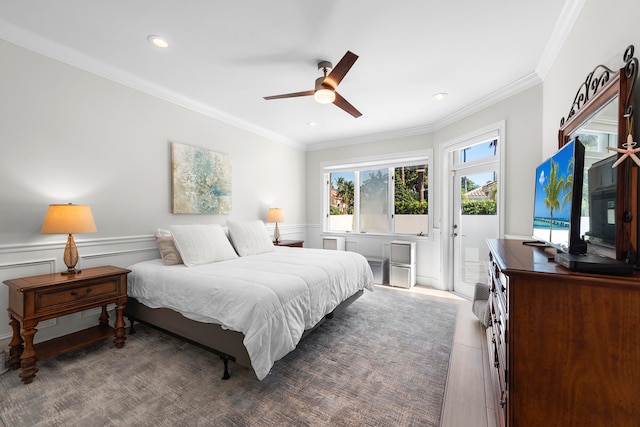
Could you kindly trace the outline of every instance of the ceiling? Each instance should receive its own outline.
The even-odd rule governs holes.
[[[315,2],[295,0],[251,0],[220,2],[204,0],[174,1],[167,0],[101,1],[0,0],[0,38],[284,143],[311,149],[433,131],[503,98],[540,82],[562,41],[562,28],[573,23],[583,0],[474,0],[452,1],[403,0],[397,3],[386,0],[328,0]],[[356,119],[336,106],[317,104],[312,96],[264,101],[264,96],[314,89],[318,60],[328,60],[335,65],[348,50],[360,56],[339,86],[337,91],[364,115]],[[163,36],[170,46],[161,50],[146,41],[150,34]],[[443,101],[434,100],[433,95],[442,92],[449,94]]]

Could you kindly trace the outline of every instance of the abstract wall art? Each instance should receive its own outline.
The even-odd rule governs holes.
[[[172,214],[231,214],[232,202],[232,168],[229,156],[209,150],[179,143],[171,142],[172,191]]]

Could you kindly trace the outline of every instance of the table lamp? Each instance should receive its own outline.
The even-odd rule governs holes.
[[[268,222],[275,223],[274,237],[274,241],[276,244],[279,243],[279,239],[280,235],[278,227],[278,222],[284,222],[284,214],[282,208],[269,208],[269,209],[266,221]]]
[[[76,245],[72,233],[85,233],[97,231],[95,223],[89,206],[81,205],[75,205],[70,203],[68,204],[50,204],[42,226],[41,233],[46,234],[68,234],[68,238],[66,244],[63,258],[68,270],[62,274],[71,274],[80,273],[75,268],[79,258]]]

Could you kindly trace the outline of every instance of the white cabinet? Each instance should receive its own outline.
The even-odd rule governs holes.
[[[324,236],[323,239],[323,249],[330,250],[338,250],[345,251],[345,238],[336,236]]]
[[[375,257],[369,256],[365,256],[372,270],[374,280],[374,284],[384,285],[388,283],[388,259],[384,258]]]
[[[416,242],[394,241],[390,245],[390,262],[389,285],[410,288],[414,286],[416,282]]]

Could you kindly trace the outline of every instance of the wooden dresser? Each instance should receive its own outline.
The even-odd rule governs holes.
[[[540,248],[523,245],[520,240],[489,240],[491,294],[489,301],[491,320],[487,336],[494,402],[498,425],[515,427],[554,426],[640,426],[640,278],[574,273],[558,265]]]

